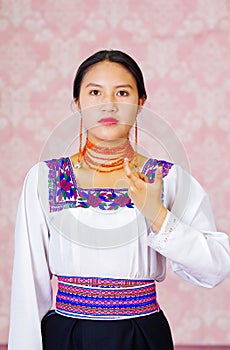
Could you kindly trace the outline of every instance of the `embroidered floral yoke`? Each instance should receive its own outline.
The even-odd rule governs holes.
[[[66,158],[47,160],[46,162],[49,168],[49,195],[50,211],[58,211],[64,209],[81,207],[83,208],[96,207],[102,210],[116,210],[120,207],[134,208],[134,205],[129,197],[127,188],[122,189],[100,188],[84,189],[79,187],[75,178],[70,158],[66,156]],[[163,178],[167,175],[172,165],[172,163],[160,160],[152,159],[148,159],[142,169],[142,173],[146,175],[150,183],[154,182],[155,172],[158,166],[163,166]]]

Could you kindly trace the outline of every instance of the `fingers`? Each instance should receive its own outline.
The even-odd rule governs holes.
[[[146,190],[146,183],[148,183],[148,179],[146,175],[139,172],[135,172],[130,168],[129,161],[128,159],[124,159],[124,169],[127,177],[129,181],[129,189],[132,195],[137,190]],[[155,188],[158,188],[160,192],[162,188],[163,171],[163,167],[162,166],[158,166],[155,172],[154,183],[155,184]]]
[[[147,183],[148,182],[148,178],[145,174],[138,172],[137,174],[140,179]]]
[[[129,161],[126,157],[124,160],[124,169],[126,173],[126,175],[130,180],[134,181],[134,183],[139,179],[143,180],[144,182],[148,182],[148,179],[146,175],[142,173],[138,172],[133,172],[130,167],[129,165]],[[158,166],[155,172],[155,175],[154,182],[159,181],[161,181],[163,177],[163,166]]]
[[[129,178],[130,177],[132,172],[131,171],[129,164],[129,162],[128,158],[124,158],[124,169],[127,177]]]
[[[162,172],[163,167],[161,166],[159,166],[156,170],[155,174],[154,183],[161,182],[162,182],[163,176],[163,170]]]
[[[139,189],[143,188],[144,183],[148,181],[146,181],[147,177],[145,175],[137,172],[133,172],[130,167],[128,159],[125,159],[124,162],[124,169],[127,177],[128,177],[130,185],[130,190],[132,191],[135,189]]]

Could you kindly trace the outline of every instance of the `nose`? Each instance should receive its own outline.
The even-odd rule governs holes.
[[[114,97],[107,96],[102,100],[101,111],[106,112],[113,112],[113,113],[118,111],[118,106],[117,102],[112,98]]]

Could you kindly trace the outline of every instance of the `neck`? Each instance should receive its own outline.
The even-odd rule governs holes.
[[[128,140],[128,135],[117,139],[111,140],[97,139],[99,138],[94,137],[94,135],[88,133],[87,136],[87,140],[88,140],[93,144],[97,146],[105,147],[109,147],[110,148],[115,147],[121,145],[126,141]]]
[[[130,162],[134,160],[135,156],[135,153],[130,143],[129,139],[121,139],[114,141],[108,142],[110,141],[103,141],[96,144],[91,141],[87,138],[85,146],[83,150],[83,156],[84,160],[88,167],[97,171],[106,173],[122,169],[124,162],[124,158],[128,158]]]

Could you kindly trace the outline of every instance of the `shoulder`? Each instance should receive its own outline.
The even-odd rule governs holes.
[[[46,173],[48,168],[48,175],[49,185],[54,182],[57,184],[64,181],[70,182],[69,181],[73,182],[74,176],[72,165],[69,157],[62,157],[60,158],[47,160],[43,162],[45,164],[46,168]]]
[[[163,178],[167,176],[174,165],[173,163],[165,160],[152,158],[146,158],[146,160],[143,165],[142,167],[142,171],[141,172],[146,175],[149,181],[150,182],[154,182],[155,174],[157,168],[161,166],[162,167],[163,177]]]
[[[65,171],[66,169],[70,167],[70,160],[67,158],[61,157],[63,158],[45,160],[35,163],[27,172],[24,181],[25,185],[27,183],[29,184],[34,183],[34,184],[43,179],[44,180],[51,177],[56,173],[60,173],[61,170]]]
[[[70,162],[69,157],[63,157],[59,158],[53,158],[48,160],[44,160],[43,163],[43,164],[47,164],[45,165],[50,169],[56,169],[65,167],[70,164],[68,163]]]
[[[56,158],[47,160],[43,160],[36,163],[28,170],[26,174],[26,178],[29,176],[34,176],[39,173],[40,170],[48,169],[52,169],[62,167],[68,162],[68,158],[62,157],[60,158]]]

